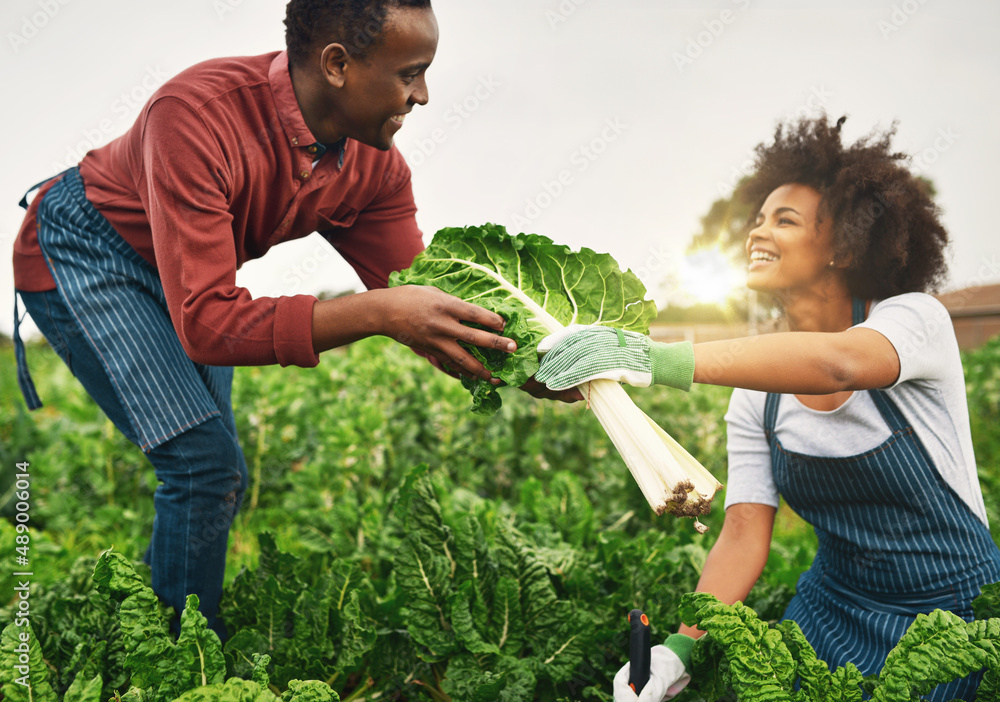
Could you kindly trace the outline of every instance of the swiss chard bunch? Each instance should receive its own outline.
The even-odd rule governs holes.
[[[831,672],[806,640],[797,624],[786,620],[773,629],[759,619],[754,611],[740,603],[725,605],[708,593],[689,593],[682,598],[681,614],[684,622],[708,632],[696,644],[692,652],[692,676],[705,699],[719,699],[731,688],[741,702],[862,702],[864,689],[875,702],[909,702],[945,683],[987,668],[977,699],[995,700],[1000,669],[1000,617],[966,622],[955,614],[941,610],[919,615],[888,656],[878,678],[866,679],[851,662]],[[996,586],[989,586],[975,605],[977,616],[995,612],[1000,596]]]
[[[538,371],[537,346],[542,339],[571,325],[602,325],[645,334],[657,311],[654,302],[644,299],[646,288],[632,271],[622,271],[613,257],[585,248],[575,251],[537,234],[509,235],[502,226],[487,224],[480,227],[448,228],[437,231],[430,246],[416,257],[409,268],[391,274],[389,285],[433,285],[445,292],[494,311],[508,320],[503,333],[517,342],[517,353],[504,354],[468,347],[494,375],[510,385],[521,386]],[[617,382],[598,378],[581,387],[597,417],[618,450],[654,511],[694,517],[708,513],[713,496],[722,485],[694,458],[636,406]],[[500,396],[488,380],[463,381],[473,394],[473,412],[493,415],[501,406]]]

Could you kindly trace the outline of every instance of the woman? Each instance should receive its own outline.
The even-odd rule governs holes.
[[[590,327],[551,341],[537,377],[556,390],[597,377],[625,380],[641,376],[685,389],[691,381],[735,387],[727,414],[729,465],[725,520],[697,587],[728,603],[745,599],[766,564],[779,495],[816,530],[820,546],[811,568],[803,575],[784,617],[798,622],[817,654],[833,668],[851,660],[865,675],[877,672],[916,614],[942,608],[971,620],[971,602],[984,584],[1000,580],[1000,552],[990,535],[972,447],[962,365],[950,318],[941,304],[926,292],[944,278],[947,235],[925,185],[903,167],[904,156],[891,150],[892,129],[843,147],[840,132],[844,117],[832,126],[825,117],[777,128],[773,143],[757,147],[756,172],[737,194],[758,207],[746,241],[749,288],[772,294],[782,306],[790,331],[746,339],[695,344],[656,344],[637,334],[628,339],[649,353],[622,355],[613,330]],[[654,674],[639,700],[668,700],[686,684],[685,658],[698,631],[685,626],[654,652]],[[973,699],[980,676],[974,675],[935,689],[930,700]],[[616,680],[616,700],[637,700],[626,684],[627,666]],[[666,371],[687,368],[679,381]]]

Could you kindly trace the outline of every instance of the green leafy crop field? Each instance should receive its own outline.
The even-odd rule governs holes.
[[[47,346],[29,348],[33,374],[46,407],[29,416],[17,392],[12,349],[0,348],[0,515],[0,625],[13,621],[18,605],[15,465],[30,462],[30,597],[32,700],[131,700],[323,700],[611,700],[611,679],[628,656],[627,612],[640,607],[650,616],[654,641],[676,630],[682,596],[692,590],[722,521],[722,493],[700,536],[689,519],[654,515],[595,417],[582,406],[539,401],[508,388],[500,414],[487,418],[470,413],[468,392],[404,347],[374,338],[325,355],[318,369],[243,368],[236,371],[234,404],[251,484],[231,534],[223,612],[230,636],[220,649],[191,617],[179,642],[166,635],[163,613],[147,593],[148,571],[140,562],[151,529],[156,478],[141,452],[120,436]],[[698,385],[688,394],[663,389],[629,390],[635,402],[725,483],[725,414],[729,390]],[[994,538],[1000,537],[1000,339],[964,356],[975,445]],[[778,620],[815,551],[815,537],[794,513],[781,510],[768,567],[746,603],[764,623]],[[30,699],[12,680],[18,642],[6,634],[0,646],[5,698]],[[705,700],[695,684],[678,700]]]

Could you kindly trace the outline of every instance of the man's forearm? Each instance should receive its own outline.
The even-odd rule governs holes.
[[[312,334],[314,351],[318,353],[354,342],[367,337],[380,334],[381,311],[378,290],[343,296],[328,300],[318,300],[313,308],[312,321]]]

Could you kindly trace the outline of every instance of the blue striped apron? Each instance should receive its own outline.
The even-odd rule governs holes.
[[[800,577],[795,594],[783,617],[797,622],[821,659],[833,668],[852,661],[864,675],[877,673],[916,615],[941,608],[972,621],[971,603],[984,584],[1000,581],[1000,553],[987,528],[940,476],[916,434],[890,397],[880,389],[868,391],[892,434],[882,445],[859,455],[832,459],[788,452],[774,433],[780,395],[768,394],[765,406],[765,431],[770,447],[775,484],[790,507],[814,527],[820,545],[811,568]],[[939,702],[955,699],[973,700],[981,673],[938,687],[928,699]],[[864,320],[864,302],[854,301],[854,324]]]
[[[171,322],[158,273],[113,228],[88,200],[78,169],[72,168],[47,192],[38,209],[38,242],[60,293],[99,359],[131,424],[118,429],[147,453],[180,433],[216,416],[231,423],[232,414],[230,394],[233,368],[195,364],[185,352]],[[22,348],[18,355],[18,375],[23,389],[32,389]],[[25,392],[30,407],[33,399]]]

